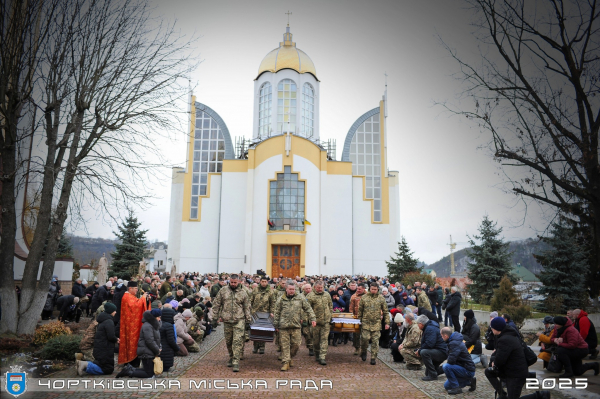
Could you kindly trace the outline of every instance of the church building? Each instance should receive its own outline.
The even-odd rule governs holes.
[[[361,115],[348,129],[340,161],[336,159],[334,147],[320,139],[320,83],[314,63],[294,42],[288,25],[279,46],[264,56],[254,80],[253,138],[238,140],[235,148],[226,124],[216,111],[191,96],[189,136],[185,168],[173,168],[168,244],[169,269],[173,263],[178,272],[239,272],[254,273],[260,268],[272,277],[281,274],[287,277],[310,275],[366,274],[383,276],[387,274],[386,262],[396,250],[400,237],[398,172],[387,169],[387,97],[385,93],[377,106]]]

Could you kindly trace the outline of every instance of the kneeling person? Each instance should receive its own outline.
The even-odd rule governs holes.
[[[408,313],[404,316],[407,330],[405,338],[403,342],[399,347],[399,351],[401,355],[406,363],[409,370],[420,370],[422,366],[421,358],[416,355],[416,351],[421,347],[422,332],[419,328],[415,320],[415,317],[413,313]]]
[[[420,348],[417,355],[421,357],[426,368],[426,375],[421,379],[425,381],[437,380],[437,376],[440,371],[438,366],[448,358],[448,346],[441,336],[438,322],[431,320],[426,315],[420,315],[417,319],[417,324],[423,332],[423,335]]]
[[[76,360],[77,374],[81,376],[85,373],[95,375],[108,375],[113,373],[114,369],[114,357],[115,343],[119,343],[119,339],[115,334],[115,327],[113,318],[116,314],[117,309],[115,305],[107,302],[104,306],[104,311],[99,314],[97,318],[98,326],[97,326],[93,343],[93,355],[94,361],[84,361]]]
[[[475,365],[463,341],[463,335],[457,332],[452,332],[452,328],[448,327],[444,327],[441,331],[442,338],[448,345],[448,355],[447,362],[442,367],[443,371],[447,377],[447,381],[444,383],[444,387],[450,395],[463,393],[461,387],[470,386],[469,391],[474,391],[476,388]]]

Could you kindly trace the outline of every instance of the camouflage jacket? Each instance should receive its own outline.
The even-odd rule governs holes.
[[[88,327],[85,332],[80,342],[80,350],[83,351],[88,350],[92,350],[94,342],[96,330],[99,323],[94,319]]]
[[[199,318],[195,315],[188,320],[187,319],[186,325],[189,335],[195,340],[204,336],[204,331],[206,328],[202,319],[197,319]]]
[[[353,313],[356,317],[358,314],[359,303],[361,299],[365,294],[363,293],[362,295],[358,295],[358,293],[356,293],[351,296],[349,307],[349,312]]]
[[[418,296],[418,307],[422,307],[431,312],[432,310],[431,304],[428,297],[425,292],[421,291],[419,295]]]
[[[251,319],[250,306],[250,300],[244,289],[239,286],[234,289],[229,286],[222,287],[213,303],[213,312],[216,319],[222,318],[225,323],[235,323],[241,320],[245,320],[246,323],[250,323]]]
[[[420,348],[421,344],[422,332],[419,328],[416,322],[412,321],[414,322],[409,326],[404,340],[402,344],[404,349],[416,349]]]
[[[320,294],[313,291],[306,298],[312,309],[315,314],[317,325],[322,326],[330,323],[332,318],[333,308],[332,300],[330,295],[324,292]]]
[[[275,306],[274,319],[274,327],[283,329],[292,328],[301,328],[301,323],[302,311],[304,311],[308,314],[309,322],[316,321],[315,315],[307,300],[303,298],[300,294],[296,294],[293,298],[288,298],[287,295],[281,297],[277,302]]]
[[[273,313],[273,311],[275,300],[272,291],[273,291],[267,284],[266,288],[259,287],[255,288],[252,293],[251,300],[251,304],[252,312],[264,312]]]
[[[272,290],[274,300],[273,303],[276,303],[279,298],[286,295],[286,290],[282,288],[279,286],[278,286]]]
[[[165,281],[166,282],[163,282],[159,290],[159,294],[162,299],[167,293],[172,291],[172,288],[169,282]]]
[[[381,326],[382,314],[386,325],[390,325],[389,314],[386,302],[382,295],[369,293],[362,296],[358,308],[358,317],[361,321],[361,328],[368,331],[381,331]]]

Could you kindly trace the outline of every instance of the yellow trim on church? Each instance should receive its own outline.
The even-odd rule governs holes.
[[[191,108],[190,123],[188,135],[189,135],[188,156],[185,173],[184,182],[183,198],[182,217],[182,221],[200,221],[201,213],[201,198],[198,199],[198,219],[190,219],[191,201],[192,173],[194,149],[195,124],[196,114],[196,108],[195,106],[196,98],[193,94],[191,97]],[[210,179],[208,179],[208,184],[210,184]],[[207,192],[209,191],[209,187],[207,187]]]
[[[385,169],[387,161],[387,148],[385,145],[385,136],[387,133],[385,130],[385,104],[382,99],[380,102],[380,128],[381,162],[381,209],[382,217],[381,222],[372,222],[375,223],[389,224],[389,178]]]

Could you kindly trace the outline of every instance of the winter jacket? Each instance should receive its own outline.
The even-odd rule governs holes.
[[[212,298],[216,298],[217,295],[221,288],[221,286],[218,282],[211,287],[210,293],[210,297]]]
[[[402,299],[402,302],[405,307],[410,306],[415,306],[415,303],[413,299],[409,296],[407,297]]]
[[[323,326],[328,325],[331,321],[332,317],[333,307],[331,296],[324,293],[319,293],[312,291],[306,298],[312,309],[315,315],[317,326]]]
[[[274,327],[280,329],[297,328],[301,328],[301,314],[303,310],[308,316],[309,322],[316,321],[316,317],[312,309],[307,300],[302,298],[301,294],[297,294],[290,298],[286,295],[282,296],[277,302],[275,306],[274,317]]]
[[[162,299],[169,291],[170,293],[172,290],[171,284],[169,282],[165,281],[161,286],[159,290],[159,295]]]
[[[180,344],[184,342],[184,341],[188,341],[193,339],[187,332],[187,328],[186,321],[182,314],[177,313],[174,317],[175,326],[177,335],[177,344]]]
[[[544,349],[540,349],[540,353],[537,357],[547,362],[549,362],[551,358],[551,352],[547,351],[551,346],[556,346],[552,343],[551,338],[555,329],[553,324],[547,329],[545,329],[544,333],[539,336],[539,340],[540,344],[544,344]]]
[[[443,289],[440,287],[438,287],[435,291],[437,295],[436,301],[440,306],[443,302],[444,297],[443,293]]]
[[[98,323],[94,339],[93,350],[94,363],[100,367],[104,374],[112,374],[114,367],[114,351],[117,340],[113,318],[109,313],[101,312],[96,319]]]
[[[62,321],[69,313],[69,309],[74,303],[75,296],[73,295],[64,295],[57,300],[57,306],[60,311],[59,317]]]
[[[423,307],[420,307],[416,310],[418,310],[418,315],[423,315],[427,316],[429,320],[439,321],[438,320],[437,315],[435,314]]]
[[[85,288],[82,284],[75,282],[73,285],[71,295],[81,298],[85,295]]]
[[[105,285],[99,287],[92,298],[91,307],[91,311],[92,313],[96,311],[101,304],[108,299],[110,289],[107,289]]]
[[[204,286],[200,288],[199,292],[202,297],[202,298],[209,297],[210,297],[210,291],[205,287],[207,286]]]
[[[361,322],[361,329],[368,331],[380,331],[382,327],[382,320],[385,325],[390,325],[390,314],[387,309],[383,296],[377,293],[377,294],[368,293],[363,296],[362,297],[359,303],[358,318]]]
[[[137,353],[138,357],[143,358],[153,358],[159,355],[161,347],[161,343],[160,330],[161,322],[152,315],[150,311],[145,311],[143,315],[142,325],[138,342]]]
[[[179,350],[177,343],[177,339],[174,327],[174,317],[176,313],[172,308],[164,308],[162,311],[161,322],[162,322],[160,330],[161,342],[161,346],[162,350],[160,354],[160,357],[163,362],[163,366],[166,370],[174,365],[174,356]]]
[[[115,324],[119,324],[120,320],[121,312],[121,302],[124,295],[128,288],[124,283],[118,285],[115,289],[115,293],[113,297],[113,303],[117,308],[117,312],[114,318],[115,320]]]
[[[91,282],[85,290],[85,294],[84,294],[89,300],[91,305],[91,301],[94,295],[97,290],[94,284],[92,283]]]
[[[431,304],[428,297],[425,292],[421,291],[417,297],[418,303],[417,307],[423,307],[429,311],[433,311],[432,310]]]
[[[491,360],[498,369],[501,377],[510,378],[523,378],[527,376],[528,371],[528,367],[519,335],[517,331],[512,328],[505,328],[500,334],[495,336],[495,351],[491,358]]]
[[[415,350],[419,348],[421,344],[422,340],[422,330],[420,330],[416,322],[413,322],[407,329],[404,340],[402,344],[405,349]]]
[[[438,349],[448,355],[448,346],[441,336],[438,322],[431,320],[424,326],[420,350],[427,349]]]
[[[337,309],[341,309],[343,312],[346,308],[346,303],[340,296],[338,300],[332,300],[332,306],[334,311]]]
[[[353,313],[356,317],[358,314],[359,305],[361,298],[366,294],[364,293],[360,295],[356,293],[351,296],[349,307],[349,312]]]
[[[460,308],[462,297],[461,293],[457,291],[450,295],[450,299],[446,307],[447,312],[452,316],[459,316],[460,312]]]
[[[394,297],[390,294],[388,292],[388,295],[383,295],[384,298],[388,309],[388,311],[395,307],[395,301]]]
[[[465,345],[468,348],[474,346],[473,351],[472,349],[471,354],[478,355],[482,354],[482,348],[480,334],[480,328],[475,318],[472,319],[468,319],[463,325],[462,332],[462,336],[464,337]]]
[[[96,332],[98,324],[97,320],[93,320],[85,331],[83,336],[80,342],[80,351],[93,350],[94,343],[94,339]]]
[[[214,302],[214,312],[217,319],[222,318],[225,323],[236,323],[241,320],[245,320],[248,325],[251,321],[250,304],[250,299],[245,290],[239,285],[234,289],[229,285],[222,288],[219,292]]]
[[[567,323],[564,327],[564,331],[559,335],[559,329],[555,328],[551,337],[551,342],[555,344],[555,339],[559,338],[559,337],[563,339],[563,342],[556,344],[560,347],[563,347],[569,349],[577,349],[588,348],[588,345],[583,338],[579,332],[575,328],[573,324],[570,319],[567,319]]]
[[[581,335],[588,345],[590,349],[595,349],[598,345],[598,341],[595,327],[593,323],[589,318],[587,313],[582,310],[574,324],[575,329],[577,329]]]
[[[436,305],[437,299],[437,293],[435,289],[432,291],[428,289],[427,293],[426,293],[429,300],[432,305]]]
[[[460,366],[464,368],[468,371],[475,372],[475,365],[467,349],[467,347],[463,341],[463,335],[455,331],[449,338],[447,343],[448,347],[448,354],[447,363],[451,365],[456,365]]]
[[[404,306],[403,302],[402,301],[402,293],[398,290],[392,294],[392,296],[394,299],[394,307],[398,305],[398,304],[402,304]]]
[[[251,306],[252,312],[262,312],[273,313],[273,308],[275,304],[274,298],[272,294],[272,290],[268,284],[265,288],[260,286],[254,289],[251,295]]]
[[[345,312],[350,312],[349,308],[351,299],[352,297],[356,292],[356,290],[352,290],[349,289],[345,290],[343,295],[341,299],[344,301],[345,305]]]
[[[55,283],[51,283],[49,287],[49,289],[46,300],[43,310],[48,311],[52,311],[54,308],[55,303],[58,292],[58,287]]]
[[[204,336],[204,332],[206,329],[204,320],[204,316],[202,313],[202,317],[198,317],[195,313],[190,319],[186,321],[186,328],[188,333],[196,342],[200,342]]]

